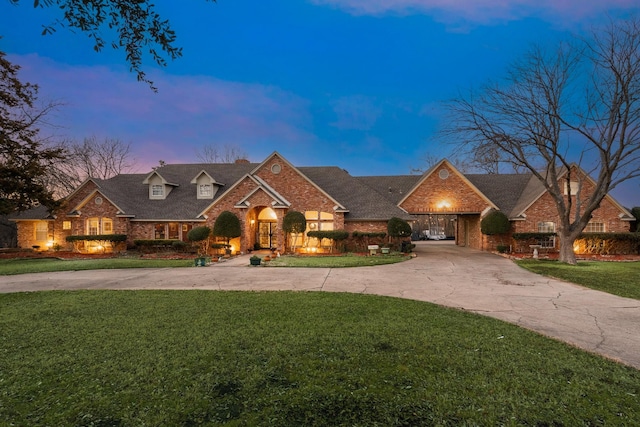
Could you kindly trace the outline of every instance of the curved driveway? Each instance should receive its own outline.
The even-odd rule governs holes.
[[[106,270],[28,274],[0,277],[0,292],[88,289],[201,289],[224,290],[287,290],[365,293],[419,300],[462,309],[504,320],[602,355],[640,369],[640,301],[619,297],[527,272],[509,260],[497,255],[456,246],[449,242],[419,242],[416,248],[417,258],[402,263],[384,266],[334,269],[269,268],[249,267],[247,255],[205,268]]]

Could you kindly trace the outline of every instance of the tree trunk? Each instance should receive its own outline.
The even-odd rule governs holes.
[[[577,265],[577,261],[575,253],[573,247],[576,237],[570,234],[562,233],[557,233],[560,241],[559,252],[559,261],[565,263],[572,265]]]

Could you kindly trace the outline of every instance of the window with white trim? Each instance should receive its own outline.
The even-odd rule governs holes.
[[[200,184],[199,187],[199,197],[206,198],[211,197],[212,195],[212,185],[210,184]]]
[[[38,241],[46,241],[48,237],[48,222],[44,221],[38,221],[35,226],[35,240]]]
[[[571,181],[568,185],[565,181],[564,196],[569,195],[569,191],[571,196],[575,196],[578,192],[579,188],[579,182],[577,181]]]
[[[89,218],[87,221],[87,235],[98,235],[99,233],[100,226],[100,222],[99,218]]]
[[[86,234],[88,235],[113,234],[113,220],[109,218],[88,218],[86,222]]]
[[[538,222],[538,233],[555,233],[555,222],[546,221],[544,222]],[[554,234],[549,236],[545,236],[538,239],[538,245],[543,248],[555,248],[555,238]]]
[[[102,218],[102,234],[112,234],[113,232],[113,222],[111,219],[107,218]]]
[[[588,223],[583,231],[583,232],[590,233],[598,233],[605,232],[605,227],[603,222],[596,221],[592,221]]]
[[[158,184],[153,184],[152,187],[152,193],[151,193],[153,197],[160,197],[164,196],[164,185]]]

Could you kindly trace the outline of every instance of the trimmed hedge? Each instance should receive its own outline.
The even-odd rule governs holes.
[[[382,238],[386,237],[387,233],[385,232],[365,232],[355,231],[351,234],[353,238]]]
[[[127,240],[127,236],[123,234],[108,234],[106,235],[72,235],[65,238],[67,242],[90,241],[98,241],[119,242],[123,242]]]
[[[313,238],[324,239],[328,239],[336,241],[344,240],[349,237],[349,232],[342,230],[318,230],[312,231],[307,232],[307,236]]]
[[[174,242],[180,242],[179,240],[171,239],[137,239],[133,241],[135,245],[141,247],[169,247],[173,246]]]

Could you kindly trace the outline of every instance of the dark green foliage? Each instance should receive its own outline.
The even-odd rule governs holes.
[[[508,233],[511,227],[511,225],[507,215],[500,211],[494,210],[486,215],[481,221],[481,232],[486,235],[499,235]]]
[[[188,240],[194,242],[198,242],[202,241],[206,239],[210,236],[211,232],[210,228],[206,226],[200,226],[192,228],[187,235]]]
[[[4,52],[0,51],[0,215],[26,210],[39,204],[53,211],[58,205],[42,178],[46,175],[51,164],[63,158],[63,150],[46,148],[41,141],[38,127],[43,118],[55,106],[51,104],[43,108],[35,108],[37,97],[38,87],[29,83],[23,83],[17,78],[19,67],[9,62]]]
[[[515,240],[538,240],[554,236],[556,236],[556,232],[529,232],[525,233],[513,233],[512,237]]]
[[[309,231],[306,236],[319,239],[329,239],[335,241],[345,240],[349,237],[349,233],[343,230],[318,230],[314,231]]]
[[[283,220],[283,231],[287,233],[303,233],[306,229],[306,219],[303,213],[296,211],[288,211]]]
[[[411,227],[408,222],[402,219],[397,217],[392,217],[388,222],[387,227],[389,236],[394,237],[406,237],[410,236],[412,232]]]
[[[507,245],[503,245],[501,244],[496,246],[496,250],[500,253],[506,253],[508,251],[509,247]]]
[[[127,236],[123,234],[111,234],[107,235],[76,235],[68,236],[64,239],[68,242],[89,241],[97,241],[118,242],[122,242],[126,241]]]
[[[353,238],[382,238],[386,237],[386,233],[384,232],[365,232],[355,231],[351,234]]]
[[[217,237],[221,237],[225,238],[228,244],[229,240],[237,237],[241,236],[241,227],[240,222],[237,216],[233,213],[229,211],[223,211],[216,219],[213,229],[213,235]]]

